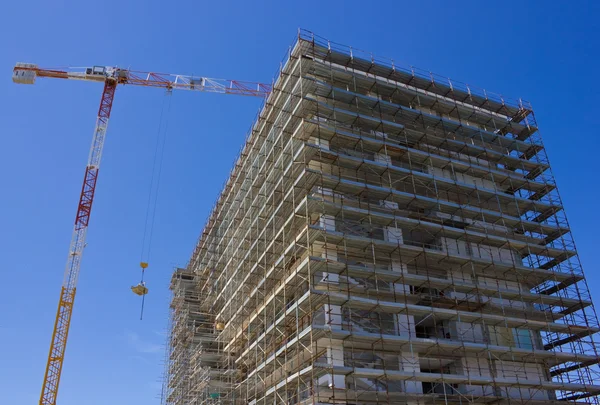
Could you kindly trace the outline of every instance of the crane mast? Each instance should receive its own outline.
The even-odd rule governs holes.
[[[42,69],[33,64],[17,63],[13,71],[13,82],[23,84],[34,84],[36,77],[42,77],[104,82],[104,87],[98,112],[94,133],[86,167],[75,220],[58,306],[44,378],[39,405],[56,405],[57,397],[72,314],[85,243],[96,187],[106,133],[117,85],[130,84],[140,86],[164,88],[170,90],[176,89],[263,97],[267,97],[272,89],[271,85],[258,83],[190,76],[134,71],[115,67],[96,66],[89,68],[51,69]]]
[[[64,357],[81,263],[93,202],[107,127],[117,84],[114,79],[106,79],[98,114],[91,147],[85,171],[83,183],[77,210],[64,277],[61,290],[56,318],[40,400],[40,405],[55,404],[61,375]]]

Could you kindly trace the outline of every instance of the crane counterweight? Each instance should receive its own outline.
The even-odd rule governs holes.
[[[25,63],[17,63],[14,69],[12,78],[13,82],[20,84],[34,84],[36,77],[37,65],[33,64]]]

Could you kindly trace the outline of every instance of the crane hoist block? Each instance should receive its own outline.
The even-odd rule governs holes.
[[[21,84],[34,84],[36,76],[36,72],[37,66],[36,64],[22,63],[17,63],[14,70],[13,69],[13,74],[12,78],[13,82]]]

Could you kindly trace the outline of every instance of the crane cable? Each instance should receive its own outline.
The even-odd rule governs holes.
[[[145,300],[145,296],[148,292],[144,280],[145,270],[148,266],[150,255],[156,212],[163,161],[168,129],[169,118],[172,98],[172,89],[167,89],[162,103],[156,140],[151,177],[146,210],[144,228],[140,258],[141,274],[141,280],[137,287],[131,287],[135,294],[142,295],[142,300],[140,316],[140,320],[142,320]],[[167,105],[166,117],[163,131],[163,118],[165,111],[165,105]]]

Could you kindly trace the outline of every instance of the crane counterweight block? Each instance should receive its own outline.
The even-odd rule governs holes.
[[[34,84],[36,77],[37,65],[28,63],[17,63],[14,69],[12,78],[13,82],[21,84]]]

